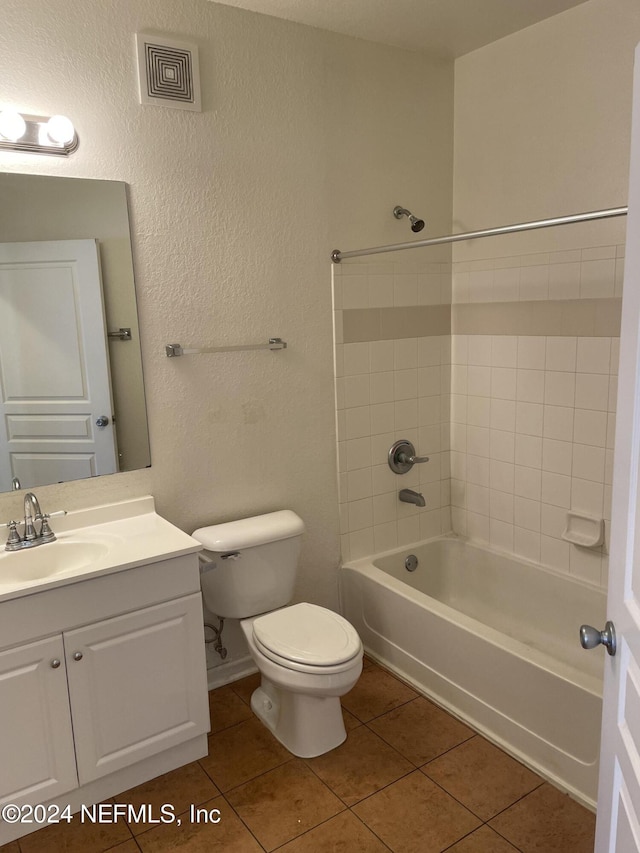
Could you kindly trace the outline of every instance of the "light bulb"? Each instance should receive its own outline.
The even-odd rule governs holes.
[[[0,136],[5,139],[14,142],[20,139],[26,133],[26,123],[23,117],[15,110],[4,110],[0,112]]]
[[[54,115],[48,121],[46,125],[47,133],[51,141],[57,144],[64,145],[70,143],[74,139],[75,133],[75,129],[70,119],[65,116],[59,115]]]

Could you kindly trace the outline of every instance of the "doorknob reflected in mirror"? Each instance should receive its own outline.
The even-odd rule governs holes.
[[[580,628],[580,643],[583,648],[589,650],[595,648],[601,644],[605,646],[609,655],[614,656],[616,652],[616,637],[614,625],[611,621],[607,621],[603,632],[589,625],[582,625]]]

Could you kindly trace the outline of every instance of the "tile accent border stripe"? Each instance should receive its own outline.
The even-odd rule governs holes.
[[[622,298],[601,299],[588,299],[456,304],[452,306],[452,334],[489,335],[609,337],[620,336]]]
[[[437,336],[451,335],[451,305],[440,305],[353,309],[344,309],[343,314],[343,335],[345,343]]]
[[[620,336],[621,314],[621,297],[601,299],[549,300],[534,301],[471,303],[380,308],[346,309],[342,311],[343,329],[343,343],[349,343],[455,334],[476,335],[613,337]]]

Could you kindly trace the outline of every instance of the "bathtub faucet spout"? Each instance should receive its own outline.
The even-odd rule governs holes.
[[[425,500],[422,494],[406,488],[399,491],[399,497],[400,501],[414,504],[419,507],[424,507],[426,504]]]

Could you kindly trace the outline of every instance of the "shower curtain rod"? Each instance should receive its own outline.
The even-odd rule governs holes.
[[[334,263],[339,263],[344,259],[376,254],[457,242],[484,237],[506,234],[580,222],[622,216],[628,213],[628,207],[613,208],[511,225],[438,237],[417,241],[389,245],[359,250],[343,252],[337,249],[332,252],[331,258]]]

